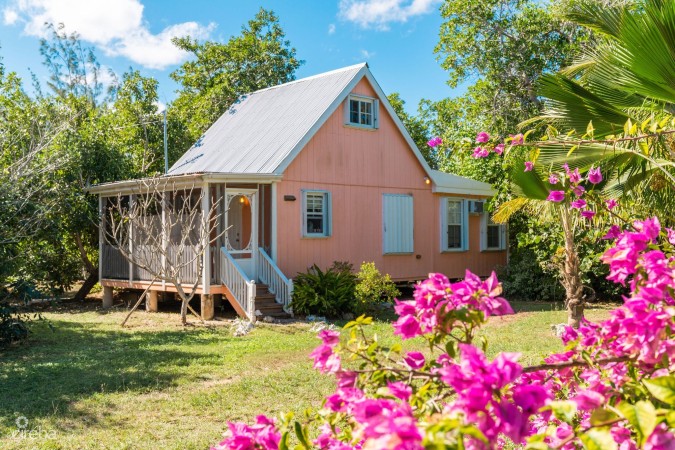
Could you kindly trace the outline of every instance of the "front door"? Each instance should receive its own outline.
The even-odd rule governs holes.
[[[227,188],[226,193],[226,206],[225,223],[226,227],[225,242],[226,249],[233,257],[242,269],[251,280],[257,280],[256,265],[258,248],[257,243],[257,223],[256,190],[236,190]]]

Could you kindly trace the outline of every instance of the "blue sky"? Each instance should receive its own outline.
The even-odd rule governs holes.
[[[39,53],[39,38],[44,32],[43,22],[64,23],[68,31],[76,30],[87,44],[94,47],[102,65],[120,74],[132,67],[139,69],[145,75],[157,78],[160,83],[160,101],[166,103],[174,99],[177,86],[168,76],[187,57],[170,44],[170,36],[189,34],[201,39],[225,41],[232,35],[239,33],[241,26],[251,18],[261,6],[276,12],[291,44],[297,49],[297,56],[307,62],[296,72],[299,78],[366,61],[386,93],[399,92],[407,104],[407,110],[414,111],[421,98],[436,100],[456,95],[460,91],[449,89],[445,74],[432,51],[437,42],[441,19],[438,9],[440,0],[336,0],[218,1],[196,0],[174,2],[155,0],[0,0],[0,53],[8,70],[18,71],[27,81],[30,67],[40,78],[45,76]]]

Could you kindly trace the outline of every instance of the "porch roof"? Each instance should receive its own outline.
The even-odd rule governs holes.
[[[165,175],[158,178],[165,181],[168,187],[172,188],[176,187],[178,188],[190,186],[194,184],[196,188],[203,183],[222,183],[226,182],[247,183],[269,183],[281,180],[282,176],[274,174],[259,174],[221,173],[193,173],[181,175]],[[125,194],[139,192],[144,180],[152,180],[152,178],[143,178],[141,179],[135,179],[97,184],[87,188],[87,191],[92,194],[104,195],[109,194]]]
[[[493,196],[496,192],[491,185],[487,183],[456,175],[435,170],[431,170],[432,192],[439,193],[466,195],[472,195],[489,197]]]

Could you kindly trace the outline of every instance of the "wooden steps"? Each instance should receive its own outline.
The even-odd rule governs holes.
[[[282,305],[276,302],[275,295],[269,292],[268,286],[264,284],[256,284],[255,310],[260,311],[263,315],[257,318],[262,319],[263,317],[268,316],[278,319],[286,318],[290,318],[290,315],[284,311]]]

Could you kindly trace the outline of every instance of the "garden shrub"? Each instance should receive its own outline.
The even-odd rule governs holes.
[[[357,283],[355,289],[355,312],[357,315],[376,312],[378,306],[384,303],[392,303],[394,299],[400,295],[399,291],[389,275],[389,274],[382,275],[376,267],[374,262],[363,262],[357,277]]]
[[[290,305],[295,314],[302,316],[309,315],[316,315],[339,319],[344,313],[352,313],[354,309],[354,300],[356,277],[352,272],[352,265],[348,263],[335,261],[326,271],[322,271],[316,264],[309,268],[306,273],[299,273],[294,280],[292,301]]]

